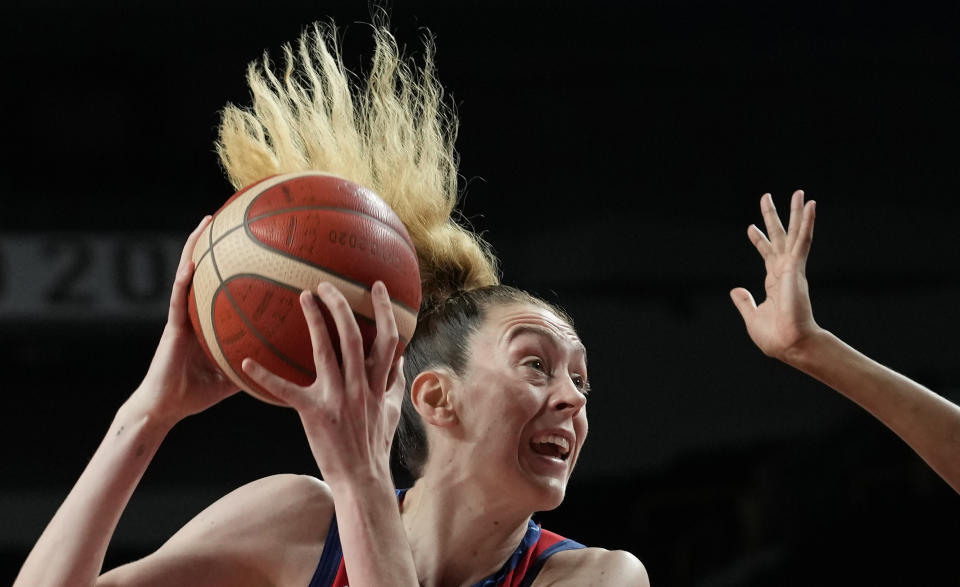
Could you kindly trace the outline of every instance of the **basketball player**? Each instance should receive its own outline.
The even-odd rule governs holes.
[[[765,282],[766,300],[758,306],[749,291],[739,287],[730,292],[731,298],[744,319],[750,337],[765,354],[785,362],[830,386],[872,414],[897,434],[956,491],[960,493],[960,407],[904,376],[866,357],[818,325],[813,318],[804,268],[811,245],[815,213],[815,201],[804,203],[804,192],[796,191],[791,198],[788,228],[784,230],[770,195],[766,193],[761,200],[761,210],[767,231],[766,235],[753,224],[748,229],[748,236],[764,260],[767,273]]]
[[[399,339],[388,293],[380,281],[371,288],[378,335],[365,358],[357,325],[346,299],[332,286],[320,285],[314,293],[333,315],[340,340],[342,367],[338,363],[313,293],[301,295],[301,306],[311,334],[318,378],[306,388],[278,378],[248,358],[242,368],[270,393],[297,410],[324,481],[297,475],[272,476],[241,487],[207,508],[149,556],[100,575],[106,549],[120,515],[165,435],[181,419],[203,411],[236,392],[204,356],[187,317],[187,291],[192,273],[191,252],[209,217],[188,237],[174,283],[167,324],[144,380],[119,410],[101,445],[28,557],[17,579],[16,586],[67,585],[249,585],[346,586],[384,586],[649,585],[644,567],[632,553],[585,547],[541,528],[531,520],[533,513],[558,507],[587,434],[586,395],[589,389],[585,349],[564,312],[524,292],[499,284],[495,259],[485,243],[450,219],[457,196],[457,174],[453,145],[455,122],[433,77],[431,46],[420,69],[403,60],[386,28],[377,25],[371,72],[363,89],[354,89],[342,65],[332,29],[319,27],[286,52],[288,70],[279,78],[267,66],[250,68],[248,78],[253,95],[252,109],[226,108],[217,151],[237,189],[277,173],[317,168],[371,187],[389,203],[405,223],[418,252],[424,297],[417,330],[401,359],[393,360]],[[399,496],[390,476],[390,450],[402,411],[404,420],[398,436],[402,458],[418,481]]]

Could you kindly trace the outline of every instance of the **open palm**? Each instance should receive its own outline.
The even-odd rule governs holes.
[[[778,216],[770,193],[761,197],[761,209],[768,235],[752,224],[748,229],[748,236],[764,260],[767,274],[765,281],[766,299],[758,306],[749,291],[744,288],[735,288],[730,292],[731,298],[744,320],[751,339],[766,355],[787,360],[791,351],[819,328],[813,318],[805,271],[812,240],[815,215],[815,201],[804,202],[803,191],[797,191],[792,195],[788,227],[785,231]]]

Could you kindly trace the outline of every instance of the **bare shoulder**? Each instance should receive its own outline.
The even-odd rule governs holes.
[[[649,587],[649,580],[645,567],[637,557],[627,551],[598,548],[585,548],[560,552],[548,559],[539,577],[533,584],[537,587],[554,586],[552,587],[576,586],[581,587],[626,586]]]
[[[314,477],[298,475],[276,475],[254,481],[227,494],[198,514],[155,552],[141,560],[118,568],[104,575],[98,585],[188,584],[197,582],[210,585],[308,584],[318,560],[333,514],[333,497],[327,485]]]
[[[263,478],[244,485],[221,498],[202,512],[183,529],[207,534],[219,532],[223,523],[231,525],[231,532],[241,528],[258,529],[270,535],[299,536],[325,536],[327,523],[333,512],[333,497],[328,486],[321,480],[305,475],[282,474]],[[324,520],[323,528],[316,528],[315,522],[318,517]]]

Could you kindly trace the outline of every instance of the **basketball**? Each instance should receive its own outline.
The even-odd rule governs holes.
[[[314,291],[322,280],[334,284],[349,302],[362,334],[365,355],[377,334],[370,290],[376,280],[384,281],[391,298],[402,350],[414,332],[421,294],[417,255],[406,229],[392,209],[372,191],[346,179],[318,172],[298,172],[269,177],[234,194],[216,213],[200,237],[193,253],[195,269],[188,300],[190,318],[199,340],[211,360],[239,387],[263,401],[279,405],[283,403],[246,376],[241,369],[241,361],[249,356],[274,373],[301,385],[310,385],[316,378],[310,335],[298,298],[302,290]],[[324,309],[327,327],[339,359],[339,342],[333,320]]]

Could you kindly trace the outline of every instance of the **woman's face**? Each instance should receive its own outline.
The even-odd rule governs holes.
[[[466,448],[465,458],[471,459],[470,466],[482,467],[482,478],[491,480],[498,488],[517,498],[525,496],[534,502],[536,510],[552,509],[560,503],[588,430],[585,405],[588,386],[585,349],[572,327],[550,310],[531,304],[519,303],[490,307],[484,322],[471,339],[468,366],[463,378],[458,406]]]

